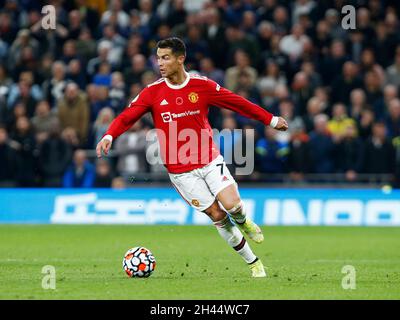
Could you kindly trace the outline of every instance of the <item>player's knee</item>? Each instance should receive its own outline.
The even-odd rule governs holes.
[[[223,211],[219,206],[217,202],[214,202],[210,207],[203,211],[211,218],[212,221],[219,221],[223,220],[226,216],[226,212]]]
[[[243,203],[240,198],[236,198],[238,199],[233,199],[233,200],[229,202],[225,208],[230,214],[234,214],[241,211],[243,207]]]

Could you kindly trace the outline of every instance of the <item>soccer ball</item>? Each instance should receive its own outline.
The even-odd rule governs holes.
[[[156,261],[151,251],[143,247],[135,247],[128,250],[124,256],[123,261],[123,268],[126,273],[130,277],[149,277],[154,270],[156,265]]]

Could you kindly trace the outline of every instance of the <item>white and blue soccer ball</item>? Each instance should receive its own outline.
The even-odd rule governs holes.
[[[149,277],[154,270],[156,266],[156,262],[155,258],[151,252],[151,251],[144,247],[135,247],[128,250],[124,256],[123,261],[123,268],[127,275],[132,278],[135,277]]]

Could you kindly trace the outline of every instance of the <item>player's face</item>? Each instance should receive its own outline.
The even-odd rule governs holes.
[[[161,76],[165,78],[169,78],[173,75],[177,73],[179,69],[182,65],[184,61],[184,56],[177,56],[173,54],[171,49],[169,48],[158,48],[157,51],[157,59],[160,70]]]

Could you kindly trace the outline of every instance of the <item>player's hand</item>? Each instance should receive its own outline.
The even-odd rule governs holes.
[[[96,150],[97,157],[99,158],[102,156],[102,152],[105,154],[103,155],[108,155],[108,153],[111,147],[112,143],[110,140],[106,139],[102,139],[97,145]]]
[[[288,125],[285,119],[281,117],[278,117],[278,122],[276,126],[275,127],[276,130],[282,131],[286,131],[288,129]]]

